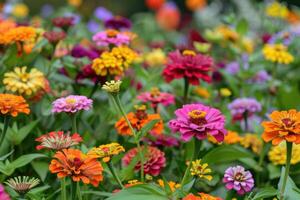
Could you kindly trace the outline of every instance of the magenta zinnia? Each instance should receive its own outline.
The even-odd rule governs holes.
[[[176,109],[175,114],[177,118],[170,121],[168,126],[175,132],[181,132],[181,138],[183,141],[187,141],[191,140],[194,135],[198,140],[203,140],[210,136],[214,137],[218,142],[222,142],[227,132],[224,127],[225,123],[225,118],[221,112],[217,109],[213,108],[200,104],[188,104],[177,110]]]
[[[85,96],[75,95],[68,95],[70,96],[60,98],[56,100],[52,103],[52,112],[55,113],[65,112],[68,113],[75,113],[82,110],[89,110],[92,106],[93,101]]]
[[[158,88],[154,87],[156,88],[152,88],[150,92],[145,92],[140,94],[137,98],[143,102],[150,102],[152,107],[156,108],[159,103],[160,103],[164,106],[168,106],[172,104],[175,104],[175,99],[174,95],[173,95],[169,93],[161,92]]]
[[[127,35],[123,33],[113,29],[107,29],[109,30],[99,32],[94,35],[92,39],[95,43],[96,41],[96,45],[101,46],[106,46],[113,45],[117,46],[124,45],[128,45],[130,41],[130,37]]]

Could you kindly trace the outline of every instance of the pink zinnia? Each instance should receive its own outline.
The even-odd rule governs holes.
[[[218,142],[222,142],[227,132],[224,127],[225,123],[225,118],[219,110],[217,109],[202,105],[203,104],[188,104],[177,110],[176,109],[175,114],[177,118],[170,121],[168,126],[175,132],[181,132],[181,140],[186,141],[192,140],[190,139],[195,136],[197,139],[202,140],[206,139],[209,135],[214,137]]]
[[[199,85],[199,79],[209,82],[211,81],[211,78],[208,73],[211,71],[212,67],[213,61],[211,57],[200,54],[196,54],[195,52],[188,50],[184,50],[182,54],[178,49],[177,51],[171,52],[168,57],[168,62],[166,67],[163,72],[163,75],[166,81],[169,82],[175,79],[177,79],[186,78],[190,84],[195,85]]]
[[[137,98],[143,102],[151,102],[152,107],[158,107],[156,106],[160,103],[165,106],[172,105],[170,104],[175,104],[175,100],[174,95],[170,94],[171,93],[160,92],[158,88],[152,88],[150,92],[145,92],[140,94]]]
[[[96,33],[93,37],[93,41],[99,46],[108,46],[112,44],[113,45],[119,46],[124,44],[128,45],[130,41],[130,37],[127,35],[123,33],[116,30],[110,29],[108,30]]]
[[[239,195],[242,195],[246,193],[251,191],[254,186],[254,180],[250,171],[245,171],[244,167],[237,165],[239,166],[234,167],[230,167],[226,170],[223,178],[223,182],[227,184],[225,185],[228,190],[236,190]]]
[[[164,152],[160,151],[158,148],[150,146],[148,146],[147,149],[147,151],[144,156],[144,173],[147,174],[154,176],[156,176],[160,174],[161,170],[165,167],[166,163],[166,160]],[[138,149],[136,148],[132,148],[134,149],[129,150],[122,159],[122,162],[124,166],[128,166],[132,160],[134,158],[138,156]],[[141,169],[141,162],[138,162],[135,166],[135,170],[137,170],[137,171]],[[143,146],[142,149],[144,148]]]
[[[55,113],[65,112],[68,113],[75,113],[82,110],[89,110],[92,106],[93,101],[85,96],[75,95],[68,95],[70,96],[60,98],[56,100],[52,103],[52,112]]]
[[[9,195],[5,192],[3,185],[0,184],[0,199],[3,200],[10,200],[10,199]]]

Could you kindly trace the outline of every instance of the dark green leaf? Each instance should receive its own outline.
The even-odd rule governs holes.
[[[154,127],[157,122],[160,122],[158,121],[160,120],[157,119],[153,120],[149,122],[144,126],[142,128],[138,134],[138,140],[139,140],[143,137]]]
[[[262,199],[276,196],[277,192],[277,190],[275,188],[271,187],[267,187],[265,188],[259,189],[259,190],[251,200],[262,200]]]

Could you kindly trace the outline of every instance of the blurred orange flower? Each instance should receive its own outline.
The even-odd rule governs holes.
[[[30,112],[29,106],[26,101],[22,96],[20,96],[9,94],[0,94],[0,113],[4,115],[9,114],[14,117],[15,117],[20,113],[22,113],[29,114]]]
[[[185,2],[186,6],[189,10],[194,11],[202,9],[205,7],[207,3],[206,0],[186,0]]]
[[[240,142],[241,140],[241,138],[237,132],[232,131],[228,131],[227,134],[224,139],[224,143],[227,144],[235,144]]]

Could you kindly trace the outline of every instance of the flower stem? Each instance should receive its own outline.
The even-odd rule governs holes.
[[[77,133],[77,127],[76,118],[76,114],[71,114],[72,126],[72,133]]]
[[[123,189],[124,187],[116,172],[115,171],[113,166],[111,162],[108,162],[108,167],[113,176],[121,188]]]
[[[116,105],[124,118],[130,129],[133,134],[135,141],[136,144],[138,149],[140,161],[141,163],[141,182],[144,182],[144,161],[142,151],[142,147],[141,149],[139,138],[138,140],[137,135],[128,118],[123,108],[120,100],[118,94],[114,95],[112,95]]]
[[[63,178],[62,180],[61,178],[61,200],[67,200],[66,189],[66,180],[65,179],[67,178]]]
[[[290,164],[292,153],[292,147],[293,143],[287,141],[286,144],[287,151],[286,156],[286,161],[285,172],[282,185],[280,193],[280,200],[283,200],[284,198],[284,194],[287,181],[288,176],[289,174]]]
[[[248,128],[248,113],[246,110],[243,114],[244,124],[244,130],[247,134]]]
[[[93,89],[92,88],[90,95],[89,93],[89,98],[92,98],[93,94],[97,91],[98,85],[100,81],[98,77],[96,81],[94,84]]]
[[[82,200],[82,197],[80,187],[80,182],[77,182],[76,185],[76,192],[78,199],[78,200]]]
[[[188,80],[185,76],[184,81],[184,91],[183,104],[186,104],[188,99],[188,96],[189,84]]]
[[[0,147],[2,145],[3,141],[5,138],[6,133],[9,125],[10,117],[6,115],[4,117],[3,128],[2,135],[1,133],[0,140]]]
[[[180,184],[181,188],[182,189],[188,177],[191,164],[189,163],[187,167],[186,168],[185,172]]]

